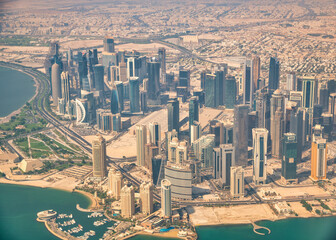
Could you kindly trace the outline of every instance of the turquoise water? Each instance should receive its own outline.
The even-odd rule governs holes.
[[[25,73],[8,68],[0,67],[0,117],[4,117],[8,115],[21,107],[34,96],[36,87],[35,88],[33,78],[26,74]]]
[[[99,219],[95,218],[88,218],[88,213],[79,212],[76,208],[77,202],[82,207],[86,208],[90,202],[88,198],[78,193],[73,193],[52,189],[47,189],[15,185],[0,184],[0,240],[56,240],[58,239],[47,230],[44,224],[36,221],[36,217],[37,212],[50,209],[53,209],[59,213],[72,214],[77,223],[73,227],[77,226],[77,224],[81,224],[85,230],[77,234],[82,236],[85,231],[94,230],[97,234],[94,236],[89,238],[89,240],[99,239],[107,229],[105,228],[112,226],[112,222],[106,224],[98,227],[93,226],[93,222]],[[58,221],[62,222],[66,219],[59,219]]]

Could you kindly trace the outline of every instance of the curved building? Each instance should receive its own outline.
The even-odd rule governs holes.
[[[81,123],[85,122],[86,118],[86,109],[85,104],[86,106],[86,101],[84,100],[82,101],[78,99],[77,98],[75,102],[76,104],[76,111],[77,123]]]
[[[165,168],[165,179],[169,180],[171,184],[171,196],[174,198],[191,200],[192,198],[192,172],[189,166],[183,166],[172,164],[168,164]]]
[[[51,76],[52,84],[52,93],[53,103],[56,107],[57,106],[59,97],[60,98],[62,98],[62,97],[61,78],[60,73],[61,75],[60,68],[59,64],[55,63],[54,63],[51,70],[52,72]]]
[[[111,93],[111,112],[112,114],[116,114],[119,113],[119,101],[118,92],[114,85]]]

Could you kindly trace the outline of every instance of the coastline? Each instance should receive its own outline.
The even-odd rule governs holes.
[[[39,84],[35,77],[34,77],[30,74],[24,71],[13,68],[15,67],[8,66],[4,66],[0,64],[0,67],[8,68],[13,70],[21,72],[31,77],[34,82],[35,92],[35,94],[26,102],[31,102],[38,94],[39,88]],[[9,114],[3,117],[0,117],[0,124],[2,124],[10,121],[11,117],[16,115],[20,113],[22,109],[25,105],[25,102],[23,105]]]

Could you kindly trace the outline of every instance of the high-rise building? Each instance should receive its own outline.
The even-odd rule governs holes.
[[[207,134],[209,135],[204,135],[202,136],[193,143],[192,147],[194,151],[195,156],[200,162],[203,168],[206,168],[213,167],[213,149],[215,145],[215,135],[213,134]]]
[[[244,197],[244,171],[242,167],[240,166],[232,166],[231,169],[231,173],[230,190],[231,196],[234,198]]]
[[[121,190],[121,198],[120,196],[121,202],[121,216],[124,218],[130,218],[134,215],[135,211],[135,197],[134,190],[133,186],[129,186],[125,185]]]
[[[225,81],[225,74],[224,70],[218,70],[216,72],[215,70],[216,82],[215,96],[216,100],[215,100],[217,105],[224,105],[225,93],[225,86],[226,88]]]
[[[157,100],[160,90],[160,63],[158,62],[154,59],[151,60],[153,61],[148,62],[147,66],[148,70],[147,69],[148,75],[148,84],[147,89],[148,99],[155,100]]]
[[[123,186],[122,175],[120,172],[121,171],[117,171],[114,169],[110,169],[109,173],[108,174],[108,188],[111,193],[112,197],[118,200],[120,199],[121,191],[121,190]]]
[[[218,121],[216,120],[212,120],[214,121],[210,121],[210,133],[215,135],[215,145],[217,148],[220,144],[224,144],[225,142],[225,137],[226,131],[224,131],[224,126],[223,122]]]
[[[303,107],[306,108],[310,109],[312,110],[315,103],[317,103],[317,90],[318,88],[316,79],[313,77],[303,77],[302,80],[303,101]]]
[[[64,112],[69,113],[70,97],[70,85],[69,76],[68,72],[62,72],[61,75],[61,80],[62,98],[64,99],[66,111]]]
[[[293,71],[292,73],[288,73],[287,75],[286,84],[286,90],[289,91],[296,91],[297,89],[297,80],[296,75]]]
[[[153,157],[154,157],[159,154],[159,148],[151,143],[147,143],[145,146],[145,162],[144,166],[151,171],[152,169],[152,161]]]
[[[270,112],[271,120],[271,125],[270,129],[271,131],[270,133],[272,145],[271,146],[272,156],[277,158],[281,158],[282,139],[285,127],[284,124],[284,119],[285,101],[284,96],[281,91],[278,89],[274,91],[274,92],[271,99],[271,114]]]
[[[53,103],[56,107],[58,104],[58,99],[61,98],[62,98],[62,94],[61,79],[61,74],[60,65],[55,62],[52,66],[51,70],[51,74],[52,92]]]
[[[185,166],[175,164],[173,163],[168,163],[165,167],[165,179],[169,181],[171,184],[171,197],[179,199],[183,199],[190,200],[192,199],[192,172],[189,165],[183,165]],[[161,182],[161,187],[163,187],[162,184]]]
[[[174,137],[168,144],[167,154],[168,156],[168,160],[169,162],[176,163],[177,153],[177,149],[179,145],[178,138]]]
[[[167,107],[168,111],[168,131],[172,131],[174,128],[179,134],[179,101],[175,98],[170,100],[169,99]]]
[[[104,39],[104,52],[111,53],[113,53],[115,50],[114,44],[114,40],[113,37],[107,36]]]
[[[190,101],[189,102],[189,128],[194,122],[194,121],[198,122],[199,120],[199,105],[198,98],[196,97],[191,97]]]
[[[118,92],[115,86],[113,86],[111,92],[111,112],[112,114],[116,114],[119,113],[120,109],[119,108],[119,99]]]
[[[164,178],[161,182],[161,208],[163,217],[168,218],[170,218],[172,215],[172,202],[171,198],[172,196],[171,189],[171,183],[169,180],[165,179]]]
[[[136,136],[137,154],[137,165],[140,166],[145,166],[145,146],[147,142],[147,129],[145,125],[137,125],[136,128]]]
[[[200,138],[202,133],[201,128],[201,127],[198,122],[193,122],[193,123],[190,127],[190,144],[193,144],[196,140]]]
[[[164,83],[166,83],[166,49],[162,47],[158,49],[158,56],[161,68],[161,81]]]
[[[140,94],[140,109],[143,113],[147,112],[147,92],[143,91],[141,91]]]
[[[256,100],[255,98],[257,117],[257,124],[258,128],[265,128],[270,131],[270,98],[266,88],[262,88],[264,89],[257,90],[256,93]]]
[[[229,109],[233,109],[236,102],[236,79],[232,76],[226,76],[224,83],[225,85],[224,90],[225,88],[224,99],[224,106]]]
[[[180,69],[179,72],[179,86],[183,87],[187,87],[188,90],[190,86],[190,70],[188,70]]]
[[[92,152],[93,172],[93,177],[102,179],[105,177],[106,173],[106,143],[104,138],[100,135],[96,136],[92,143]]]
[[[216,92],[216,75],[212,74],[206,74],[205,83],[205,106],[208,107],[214,108],[218,106]]]
[[[214,169],[214,177],[215,179],[219,179],[223,185],[230,185],[230,168],[235,165],[234,163],[235,159],[234,148],[232,144],[221,144],[219,148],[214,148],[213,161],[215,162],[213,163]]]
[[[282,168],[281,172],[282,176],[286,182],[297,181],[296,171],[297,165],[297,144],[296,135],[293,133],[286,133],[284,134],[283,145],[282,164]]]
[[[258,56],[254,56],[252,59],[252,80],[251,82],[252,84],[251,91],[253,97],[254,92],[260,88],[258,81],[260,77],[260,57]]]
[[[255,128],[252,130],[253,134],[253,155],[254,159],[253,168],[253,181],[257,184],[263,183],[264,184],[266,183],[267,175],[266,175],[267,153],[267,148],[268,130],[264,128]]]
[[[96,121],[98,129],[101,130],[105,132],[107,132],[112,130],[112,120],[113,116],[109,109],[98,109],[96,111],[96,115],[97,119]]]
[[[251,92],[252,82],[251,84],[252,76],[252,66],[251,60],[247,59],[246,59],[244,64],[243,67],[243,104],[249,104],[252,102],[251,97],[252,97]]]
[[[140,193],[141,211],[142,213],[148,215],[152,213],[153,213],[153,184],[150,182],[143,182],[140,186]]]
[[[333,118],[333,124],[336,124],[336,116],[335,118],[336,110],[335,112],[336,108],[336,93],[331,93],[329,99],[329,113],[332,114]]]
[[[129,89],[130,105],[130,109],[131,113],[138,112],[140,112],[140,108],[139,83],[139,78],[137,77],[131,77],[129,80]]]
[[[290,121],[290,133],[296,134],[295,135],[295,136],[297,144],[297,156],[296,160],[297,162],[301,162],[302,154],[302,149],[304,145],[304,120],[303,116],[304,112],[302,108],[300,108],[296,111],[291,112]],[[285,151],[284,148],[283,151]],[[286,152],[282,153],[285,154],[285,153]]]
[[[176,164],[181,165],[183,165],[188,158],[188,146],[186,142],[185,141],[181,141],[179,144],[179,145],[176,150]]]
[[[104,91],[104,66],[101,64],[97,64],[93,66],[94,78],[94,88],[98,91]]]
[[[279,88],[279,75],[280,77],[279,70],[279,63],[277,59],[272,57],[270,58],[269,73],[269,79],[268,86],[269,92],[275,91],[275,90]]]
[[[236,105],[234,109],[234,132],[233,143],[235,147],[235,161],[236,165],[243,166],[247,164],[248,156],[248,115],[249,109],[248,105]]]
[[[123,82],[120,81],[116,81],[115,84],[117,91],[118,95],[119,105],[120,112],[122,112],[124,109],[124,86]]]
[[[150,143],[154,144],[155,146],[160,147],[161,145],[161,127],[159,123],[155,122],[151,122],[150,124],[149,122],[149,129],[150,139]]]
[[[313,129],[313,133],[311,151],[311,179],[315,181],[324,180],[326,180],[327,172],[327,146],[326,139],[323,139],[322,134],[323,130],[321,126],[322,125],[316,125]]]
[[[318,104],[322,105],[323,109],[323,112],[327,112],[328,111],[329,103],[329,92],[327,87],[325,86],[327,85],[322,85],[320,89],[319,90]]]
[[[156,155],[156,156],[152,158],[152,168],[151,170],[152,174],[152,178],[154,185],[159,185],[164,175],[164,161],[162,156],[160,155]]]

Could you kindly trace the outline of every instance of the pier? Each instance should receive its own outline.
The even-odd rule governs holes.
[[[81,208],[79,204],[77,204],[76,207],[77,210],[83,212],[104,212],[104,210],[102,209],[87,209]]]
[[[251,221],[251,223],[253,227],[253,231],[257,234],[262,235],[267,235],[264,233],[259,232],[256,230],[260,229],[264,229],[268,231],[268,235],[267,233],[268,236],[271,232],[271,230],[266,227],[260,226],[258,226],[255,222]]]

